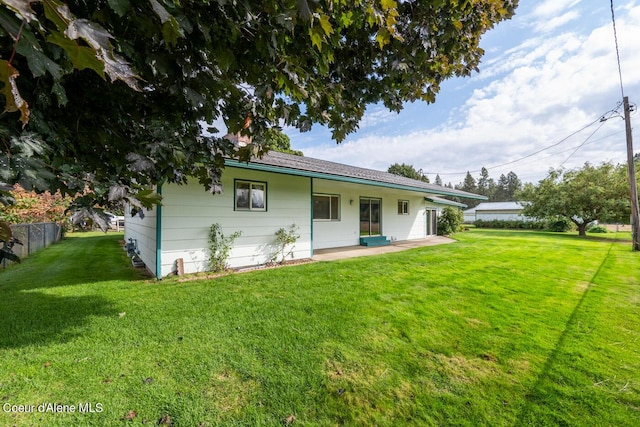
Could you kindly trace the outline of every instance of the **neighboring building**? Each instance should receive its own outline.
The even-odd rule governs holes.
[[[473,208],[467,209],[463,211],[463,220],[465,224],[469,224],[474,222],[476,213],[475,207]]]
[[[159,279],[175,271],[177,258],[183,260],[185,273],[205,271],[207,263],[208,230],[213,223],[220,223],[225,236],[241,230],[242,234],[235,242],[229,260],[231,268],[267,263],[275,251],[275,234],[278,229],[297,224],[299,236],[292,255],[294,259],[310,258],[315,249],[334,248],[367,243],[368,238],[378,239],[378,244],[394,240],[420,239],[437,234],[437,215],[445,205],[465,206],[439,196],[454,196],[486,200],[486,197],[435,185],[383,172],[272,151],[260,159],[254,159],[248,163],[227,159],[222,179],[224,194],[209,195],[196,180],[186,185],[166,184],[157,189],[163,196],[162,205],[146,212],[145,219],[126,214],[125,240],[132,239],[143,262]]]
[[[464,211],[463,213],[465,222],[471,223],[477,220],[490,221],[496,220],[513,221],[530,221],[533,219],[522,215],[524,207],[521,202],[483,202],[473,208]]]

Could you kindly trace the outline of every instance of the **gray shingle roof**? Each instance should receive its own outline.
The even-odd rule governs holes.
[[[274,168],[286,173],[296,172],[296,175],[317,177],[327,179],[334,179],[343,181],[367,183],[373,185],[390,186],[404,189],[413,190],[435,195],[455,196],[485,200],[486,197],[470,193],[396,175],[386,172],[358,167],[312,158],[271,151],[261,158],[253,158],[249,164],[235,161],[227,161],[228,166],[245,167],[251,169],[265,169],[260,167]]]

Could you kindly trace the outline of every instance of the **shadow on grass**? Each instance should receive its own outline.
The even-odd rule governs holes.
[[[120,244],[122,234],[73,233],[58,244],[49,247],[28,257],[20,264],[10,266],[6,269],[0,269],[0,295],[6,292],[53,288],[60,286],[70,286],[79,284],[94,283],[114,280],[129,281],[148,278],[144,270],[134,268]]]
[[[31,291],[33,292],[18,292],[4,293],[0,302],[0,311],[3,315],[3,320],[0,324],[0,349],[22,347],[32,345],[42,345],[54,342],[65,342],[82,333],[82,327],[91,316],[115,316],[117,312],[116,308],[111,301],[97,295],[75,296],[60,296]]]
[[[613,247],[614,241],[609,241],[611,244],[607,252],[583,293],[568,319],[565,327],[541,370],[535,383],[531,390],[525,397],[526,401],[525,405],[519,415],[517,425],[539,425],[535,418],[536,416],[536,408],[544,404],[546,394],[544,388],[545,382],[552,377],[551,373],[558,360],[559,355],[565,350],[567,340],[569,336],[575,332],[575,327],[578,321],[578,316],[594,285],[594,281],[601,271],[610,256]],[[578,237],[583,239],[585,237]]]
[[[11,266],[5,270],[0,270],[0,311],[2,318],[0,325],[0,349],[65,341],[81,333],[89,317],[116,315],[117,311],[112,301],[96,292],[92,293],[92,285],[106,281],[130,281],[143,279],[143,274],[133,266],[119,244],[122,235],[87,234],[79,235],[74,234],[64,240],[25,259],[22,264]],[[59,290],[55,288],[74,286],[84,284],[79,295],[72,289]]]

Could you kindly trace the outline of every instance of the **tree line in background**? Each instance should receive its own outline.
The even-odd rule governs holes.
[[[507,174],[501,174],[497,181],[490,177],[488,170],[483,166],[477,181],[468,171],[464,180],[453,188],[481,195],[488,197],[488,202],[518,201],[518,193],[522,190],[523,184],[515,172],[511,171]],[[481,201],[474,199],[461,198],[460,202],[465,204],[470,208],[477,206]]]
[[[450,183],[444,185],[439,175],[436,175],[435,184],[448,188],[460,190],[480,195],[487,196],[489,202],[516,201],[518,192],[523,189],[523,184],[516,174],[512,171],[507,174],[501,174],[497,181],[489,175],[488,170],[483,166],[477,179],[475,179],[468,171],[465,178],[461,183],[454,185]],[[390,173],[406,177],[423,181],[429,183],[429,178],[423,173],[422,169],[416,170],[413,165],[394,163],[386,170]],[[454,198],[454,200],[465,204],[470,208],[477,206],[481,201],[475,199],[465,198]]]

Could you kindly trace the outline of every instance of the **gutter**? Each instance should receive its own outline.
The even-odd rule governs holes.
[[[313,257],[314,253],[314,232],[313,209],[313,197],[314,183],[313,178],[310,178],[310,247],[311,245],[310,252],[310,256]]]

